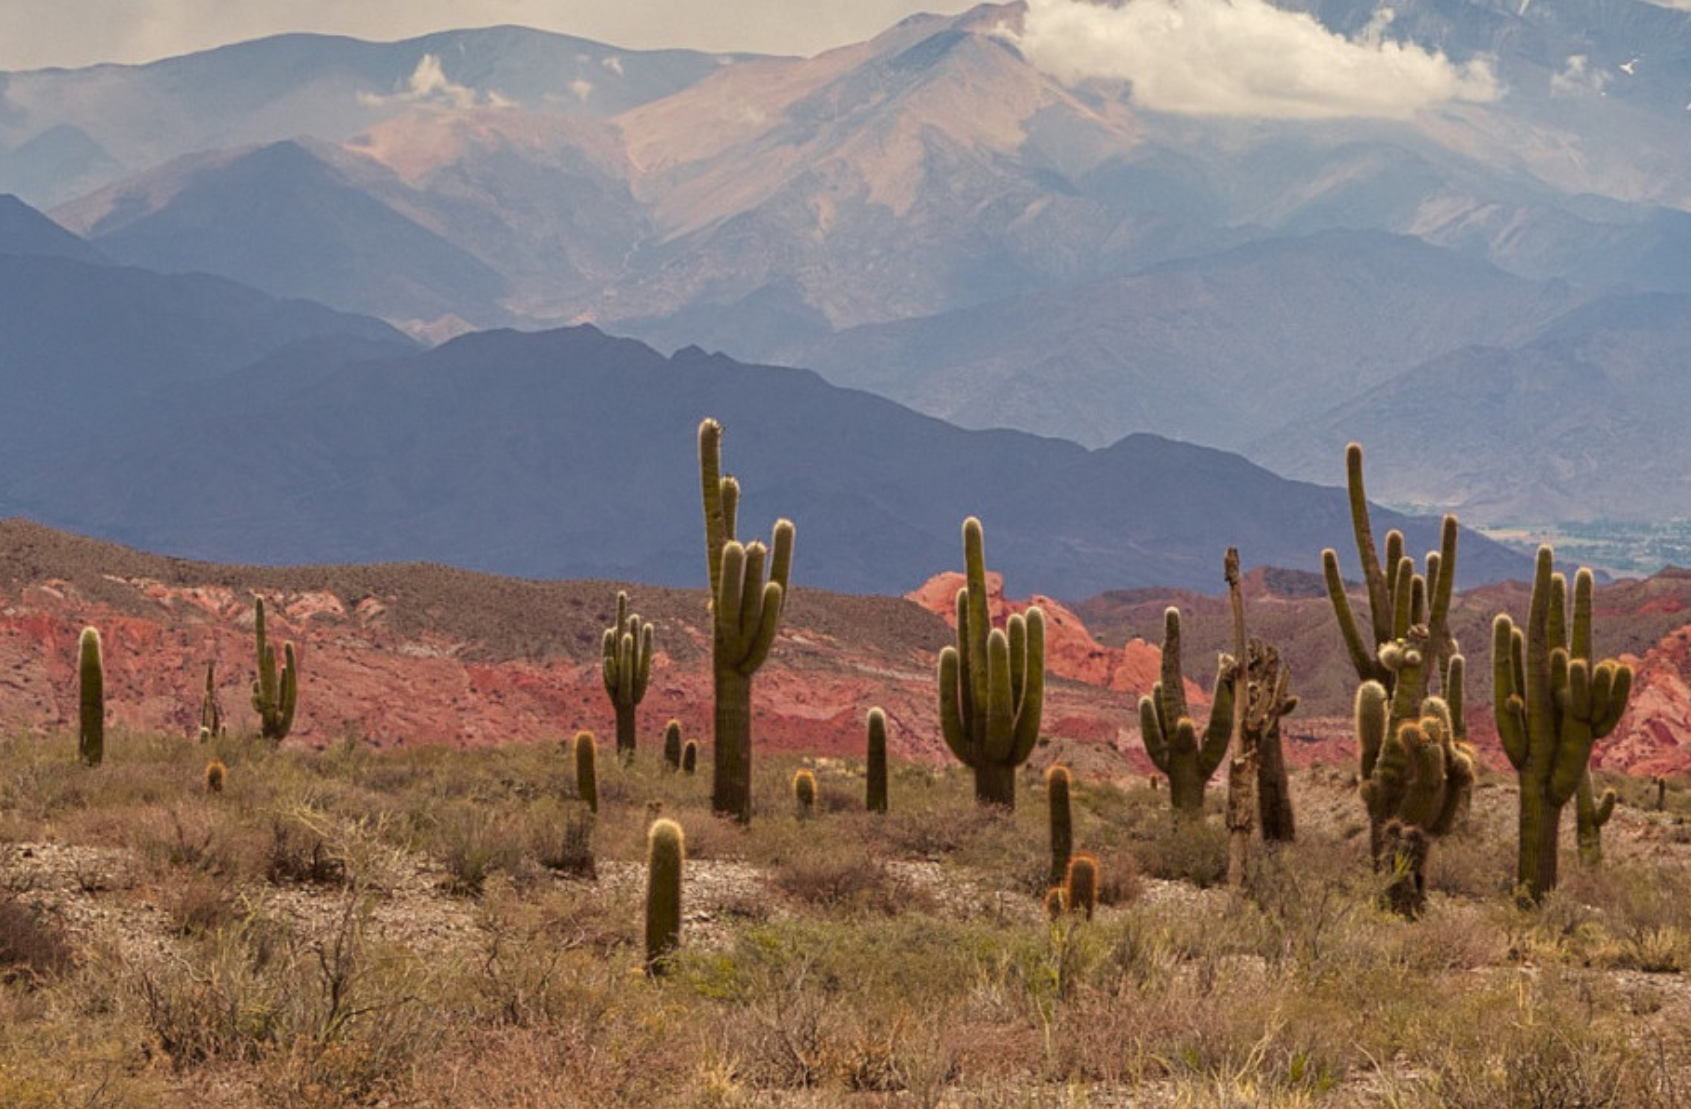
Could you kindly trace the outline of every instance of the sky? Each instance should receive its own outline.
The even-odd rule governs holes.
[[[808,54],[871,37],[913,12],[956,13],[974,5],[971,0],[551,0],[0,0],[0,70],[81,66],[105,61],[142,62],[277,33],[304,31],[339,34],[380,41],[397,40],[447,28],[515,24],[567,33],[627,48],[687,47],[700,50]]]

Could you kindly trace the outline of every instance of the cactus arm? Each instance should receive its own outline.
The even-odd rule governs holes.
[[[1002,629],[993,629],[988,640],[987,654],[988,694],[986,722],[987,746],[983,754],[991,762],[1004,762],[1009,757],[1014,721],[1008,638]]]
[[[1394,566],[1392,595],[1394,603],[1390,638],[1394,641],[1406,638],[1413,623],[1415,588],[1414,584],[1416,577],[1412,560],[1401,556],[1393,563],[1388,564]]]
[[[984,538],[980,520],[969,516],[963,526],[967,599],[967,667],[965,675],[969,682],[972,704],[981,712],[988,712],[990,704],[988,640],[992,628],[989,614],[984,562]]]
[[[1355,700],[1355,727],[1359,743],[1360,777],[1365,781],[1373,777],[1378,759],[1382,751],[1387,732],[1389,695],[1381,683],[1370,680],[1363,683],[1358,689]]]
[[[1444,677],[1441,684],[1441,692],[1449,712],[1452,736],[1454,741],[1464,741],[1467,735],[1465,712],[1465,661],[1460,653],[1449,655]]]
[[[965,765],[973,768],[977,761],[964,727],[964,717],[959,705],[959,697],[964,686],[960,674],[959,650],[955,647],[947,646],[940,650],[938,665],[938,679],[942,736],[954,756]]]
[[[1446,660],[1457,651],[1450,634],[1448,619],[1453,596],[1459,528],[1457,518],[1447,513],[1441,523],[1441,547],[1435,564],[1433,557],[1429,554],[1427,575],[1429,650],[1435,659]]]
[[[281,677],[280,706],[280,717],[277,729],[277,739],[284,738],[291,729],[294,716],[297,697],[297,670],[293,643],[284,643],[284,667]]]
[[[1329,547],[1322,552],[1322,564],[1329,598],[1334,610],[1346,648],[1358,677],[1364,680],[1377,679],[1378,664],[1372,652],[1364,641],[1344,587],[1336,552]]]
[[[754,541],[744,547],[745,556],[737,606],[729,609],[730,618],[729,641],[732,645],[731,655],[743,659],[757,633],[763,619],[765,592],[763,588],[767,550],[761,542]]]
[[[1389,639],[1389,615],[1391,611],[1388,587],[1373,537],[1363,478],[1363,453],[1360,445],[1353,442],[1347,445],[1346,455],[1348,496],[1354,535],[1365,585],[1367,589],[1376,643]]]
[[[716,420],[708,418],[701,422],[698,433],[702,503],[704,511],[708,570],[711,597],[715,597],[720,591],[720,562],[724,546],[733,536],[733,528],[725,523],[724,484],[720,474],[720,448],[722,428]]]
[[[1159,707],[1161,719],[1165,730],[1173,727],[1175,722],[1188,715],[1181,661],[1181,622],[1179,609],[1171,606],[1164,611],[1164,636],[1160,659]]]
[[[613,698],[616,696],[618,681],[617,655],[618,647],[618,638],[615,629],[607,628],[603,633],[601,641],[602,659],[602,681],[607,694]]]
[[[790,574],[795,542],[795,528],[792,522],[784,517],[777,520],[772,530],[772,551],[768,580],[782,586],[783,594],[790,589]]]
[[[1574,581],[1573,616],[1571,628],[1570,651],[1575,657],[1592,658],[1591,633],[1593,578],[1590,569],[1581,567],[1576,573]]]
[[[651,673],[653,653],[653,627],[649,624],[642,624],[641,636],[632,694],[634,701],[642,701],[648,687]]]
[[[1165,775],[1170,775],[1170,745],[1153,696],[1142,696],[1139,703],[1142,743],[1154,767]]]
[[[1015,734],[1010,756],[1011,763],[1019,765],[1028,758],[1038,741],[1042,716],[1045,672],[1044,661],[1044,619],[1042,610],[1036,606],[1029,608],[1025,614],[1026,642],[1022,687],[1016,706]]]
[[[1207,780],[1223,761],[1232,738],[1234,711],[1236,696],[1236,682],[1231,672],[1234,668],[1224,655],[1218,667],[1209,721],[1204,733],[1203,742],[1197,753],[1200,777]]]
[[[766,582],[763,588],[761,609],[762,615],[760,623],[749,645],[744,659],[739,666],[740,671],[748,677],[763,665],[778,633],[781,613],[784,601],[784,592],[778,583]]]

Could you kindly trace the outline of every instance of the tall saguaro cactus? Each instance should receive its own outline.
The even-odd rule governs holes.
[[[602,672],[605,689],[614,706],[616,725],[616,744],[619,757],[628,760],[634,756],[637,744],[636,710],[645,695],[650,676],[653,650],[653,633],[651,625],[643,621],[638,614],[630,614],[628,593],[618,591],[615,624],[604,631],[602,641]]]
[[[992,627],[988,609],[982,525],[972,516],[963,525],[966,585],[956,593],[957,645],[942,648],[937,666],[942,735],[953,754],[973,771],[977,802],[1015,807],[1015,770],[1030,756],[1039,736],[1044,686],[1044,616],[1037,606],[1009,617],[1003,630]]]
[[[83,763],[89,766],[98,766],[103,758],[104,726],[104,680],[102,646],[98,630],[87,626],[81,633],[79,641],[79,755]]]
[[[733,477],[721,474],[721,424],[708,418],[699,427],[699,452],[713,623],[714,749],[712,806],[714,812],[748,822],[751,816],[751,679],[767,657],[776,635],[789,581],[795,528],[788,519],[777,520],[772,531],[772,550],[759,541],[743,544],[734,537],[740,487]]]
[[[293,644],[289,642],[284,645],[284,665],[278,674],[275,652],[266,639],[264,599],[259,597],[255,599],[255,627],[257,674],[253,687],[253,708],[259,714],[262,738],[280,742],[288,734],[294,717],[297,695],[297,668]]]
[[[1516,627],[1507,614],[1499,614],[1493,624],[1494,708],[1500,741],[1519,778],[1519,844],[1516,888],[1524,898],[1537,903],[1557,883],[1559,826],[1562,809],[1588,781],[1589,760],[1594,743],[1611,732],[1625,709],[1632,681],[1631,668],[1612,659],[1591,663],[1592,574],[1582,567],[1575,576],[1570,622],[1566,578],[1554,572],[1552,548],[1543,545],[1538,552],[1530,609],[1525,629]]]
[[[1225,660],[1218,668],[1210,717],[1201,741],[1188,711],[1181,660],[1181,623],[1179,609],[1166,608],[1160,678],[1149,695],[1139,701],[1142,742],[1153,765],[1169,779],[1171,804],[1177,816],[1202,818],[1205,787],[1225,756],[1231,737],[1234,689],[1230,665]]]

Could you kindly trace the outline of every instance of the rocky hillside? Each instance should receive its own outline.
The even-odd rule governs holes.
[[[323,748],[351,736],[378,749],[420,743],[464,746],[560,740],[582,727],[609,733],[613,719],[599,679],[598,641],[621,587],[656,628],[655,675],[641,712],[643,741],[655,746],[665,721],[677,717],[688,735],[708,739],[708,643],[701,592],[599,581],[540,582],[494,577],[423,564],[278,569],[216,565],[159,557],[13,520],[0,523],[0,718],[15,728],[48,732],[72,725],[76,711],[73,655],[81,626],[99,625],[106,641],[108,708],[116,728],[194,733],[206,663],[215,662],[222,705],[235,728],[251,728],[252,595],[259,591],[272,600],[271,634],[297,643],[303,675],[300,712],[289,742]],[[758,679],[754,701],[760,745],[772,749],[852,757],[862,749],[864,713],[877,703],[887,709],[896,753],[917,759],[944,760],[931,684],[937,649],[951,639],[946,620],[961,576],[947,572],[902,599],[858,597],[797,588],[772,659]],[[1109,632],[1095,637],[1077,612],[1048,597],[1006,600],[997,574],[989,581],[995,618],[1038,602],[1048,614],[1047,760],[1059,758],[1098,776],[1147,772],[1134,705],[1157,677],[1161,610],[1172,602],[1188,613],[1188,694],[1204,703],[1222,635],[1224,601],[1181,593],[1112,594],[1077,607]],[[1598,755],[1603,767],[1639,773],[1691,774],[1691,573],[1670,571],[1645,581],[1605,587],[1598,593],[1600,648],[1633,659],[1640,669],[1633,709]],[[1289,754],[1296,763],[1349,761],[1348,688],[1325,603],[1300,575],[1257,572],[1248,591],[1253,628],[1280,642],[1304,701],[1288,723]],[[1523,586],[1470,591],[1459,600],[1459,628],[1488,621],[1491,612],[1524,608]],[[1474,688],[1472,724],[1483,745],[1489,735],[1484,688]],[[1483,676],[1490,664],[1479,656],[1470,669]]]

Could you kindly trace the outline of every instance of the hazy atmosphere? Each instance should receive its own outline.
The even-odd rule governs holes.
[[[847,5],[827,0],[730,0],[705,6],[680,0],[650,0],[636,4],[607,3],[603,0],[375,0],[242,0],[8,0],[0,6],[0,69],[80,66],[100,62],[141,62],[287,31],[338,34],[374,40],[394,40],[448,28],[515,24],[576,35],[630,48],[685,47],[708,50],[809,54],[871,36],[912,12],[958,13],[971,5],[957,0],[865,0]]]

